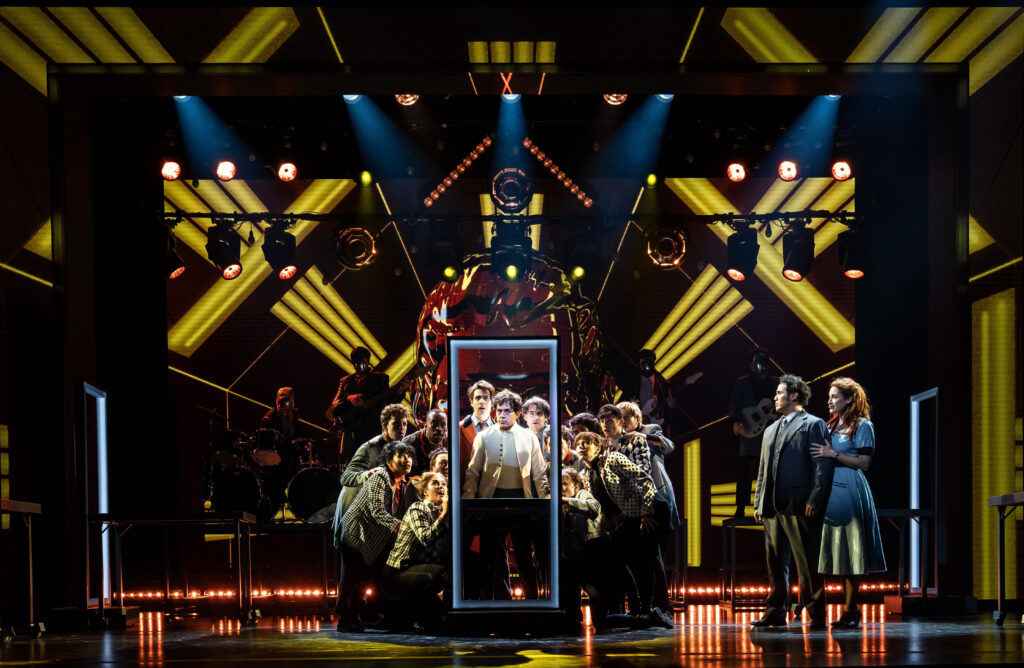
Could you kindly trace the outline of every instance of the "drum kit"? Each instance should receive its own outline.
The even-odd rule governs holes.
[[[213,510],[222,512],[243,511],[255,513],[263,520],[269,520],[278,514],[285,502],[295,517],[307,523],[320,524],[332,520],[341,488],[339,467],[322,461],[317,441],[307,438],[288,439],[276,429],[260,428],[250,435],[228,429],[219,433],[212,444],[207,473],[207,497]]]

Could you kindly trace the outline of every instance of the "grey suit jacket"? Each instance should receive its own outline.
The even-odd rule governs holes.
[[[832,487],[834,471],[834,459],[810,456],[810,444],[828,444],[830,441],[824,420],[799,410],[788,425],[783,426],[783,420],[778,420],[767,428],[763,435],[754,506],[757,513],[763,517],[771,517],[777,514],[794,515],[803,515],[807,504],[813,505],[823,517]],[[771,499],[765,492],[769,485],[772,489]],[[772,443],[777,451],[776,457],[772,457]]]

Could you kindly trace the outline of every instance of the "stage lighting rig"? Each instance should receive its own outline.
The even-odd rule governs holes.
[[[168,230],[168,241],[166,257],[166,269],[168,278],[172,280],[182,275],[185,271],[186,267],[180,256],[176,251],[176,243],[174,235]]]
[[[296,240],[294,236],[279,227],[272,226],[265,232],[262,248],[265,259],[282,281],[292,278],[297,272],[296,257]]]
[[[735,226],[735,233],[728,237],[727,246],[727,254],[728,258],[727,275],[733,280],[739,282],[746,280],[748,276],[752,275],[756,267],[759,248],[756,229],[750,227],[744,223]]]
[[[844,181],[852,177],[852,170],[848,162],[844,161],[838,161],[832,164],[831,172],[834,179],[838,181]]]
[[[163,163],[161,170],[161,174],[164,179],[168,181],[172,181],[176,180],[180,177],[182,169],[180,163],[168,160]]]
[[[236,165],[230,161],[220,161],[216,168],[216,176],[222,181],[230,181],[236,176]]]
[[[779,178],[785,181],[792,181],[798,177],[798,169],[796,164],[792,161],[785,160],[780,163],[778,169]]]
[[[372,264],[377,256],[374,237],[369,231],[361,227],[348,227],[340,229],[336,234],[334,240],[335,251],[338,259],[342,266],[349,270],[356,271]]]
[[[291,162],[282,162],[277,171],[278,178],[284,182],[290,182],[297,178],[297,166]]]
[[[490,195],[493,202],[497,208],[506,213],[518,213],[527,207],[532,197],[533,184],[527,175],[522,169],[515,167],[507,167],[499,171],[492,179]]]
[[[415,104],[419,100],[420,96],[419,94],[413,94],[408,93],[404,94],[396,94],[395,96],[396,100],[400,105],[405,106],[411,106]]]
[[[865,274],[865,255],[863,245],[858,237],[859,233],[856,228],[851,228],[839,234],[837,238],[837,246],[840,264],[844,271],[844,275],[853,279],[862,278]]]
[[[487,135],[470,152],[428,195],[423,201],[425,207],[431,207],[460,177],[493,143],[491,136]]]
[[[627,98],[627,94],[620,94],[611,93],[603,95],[603,97],[607,104],[613,106],[617,106],[621,105],[626,102]]]
[[[687,248],[686,234],[680,229],[664,227],[660,227],[647,235],[647,253],[652,262],[657,266],[663,268],[673,268],[679,266],[686,254]]]
[[[235,231],[235,223],[231,221],[214,221],[213,225],[208,229],[208,238],[206,246],[207,255],[212,264],[217,267],[224,279],[231,280],[238,277],[242,272],[242,266],[240,262],[240,253],[241,239]]]
[[[735,162],[728,165],[727,170],[727,176],[729,180],[736,183],[741,182],[745,179],[747,174],[744,165]]]
[[[537,160],[541,164],[543,168],[548,170],[559,182],[587,208],[593,207],[593,199],[567,176],[564,171],[559,168],[528,136],[523,141],[523,145]]]
[[[790,281],[799,282],[809,273],[814,257],[814,231],[808,228],[806,220],[793,220],[783,238],[783,254],[784,262],[782,275]]]

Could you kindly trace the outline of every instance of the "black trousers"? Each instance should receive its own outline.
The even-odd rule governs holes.
[[[624,518],[621,522],[610,534],[613,553],[617,560],[625,562],[633,576],[639,597],[637,606],[630,605],[632,614],[647,613],[651,609],[653,595],[655,560],[657,544],[653,533],[643,534],[640,529],[641,518]]]
[[[759,456],[741,456],[738,459],[736,471],[736,476],[737,482],[735,496],[735,503],[737,515],[742,516],[745,507],[751,505],[750,499],[751,493],[750,489],[752,478],[752,470],[759,461]]]
[[[482,595],[484,600],[508,600],[512,595],[508,581],[508,566],[505,549],[506,535],[511,537],[517,567],[524,592],[525,598],[534,600],[539,599],[537,573],[533,559],[533,521],[530,516],[518,515],[487,517],[480,535],[480,553],[483,564]],[[494,497],[513,498],[520,498],[524,496],[522,490],[506,490],[498,488],[495,492]]]
[[[386,565],[382,571],[381,580],[390,604],[388,612],[392,622],[392,628],[404,628],[416,621],[428,630],[437,631],[443,627],[446,607],[438,595],[445,591],[447,595],[448,571],[444,566],[435,564],[420,564],[401,570]]]
[[[824,588],[824,577],[817,569],[823,523],[822,516],[811,518],[800,515],[780,515],[763,519],[769,584],[766,616],[785,609],[789,598],[789,566],[791,557],[796,564],[799,586],[799,603],[807,609],[809,616],[816,620],[824,620],[826,615]]]
[[[366,564],[362,554],[359,550],[343,544],[340,551],[340,567],[336,608],[340,623],[355,624],[359,619],[359,614],[363,608],[363,598],[366,588],[378,583],[381,571],[391,550],[393,538],[379,555],[373,564]]]

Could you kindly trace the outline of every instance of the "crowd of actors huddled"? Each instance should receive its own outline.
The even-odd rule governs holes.
[[[547,517],[501,512],[463,522],[463,578],[454,584],[468,600],[544,599],[558,586],[568,628],[582,628],[581,596],[584,589],[590,598],[591,620],[596,628],[673,626],[662,548],[680,521],[664,459],[674,449],[657,424],[643,425],[639,405],[628,402],[601,406],[597,413],[578,413],[563,427],[549,425],[550,405],[541,396],[524,399],[510,390],[498,391],[487,381],[477,381],[467,391],[472,413],[459,423],[459,443],[463,499],[544,499],[561,490],[560,582],[550,582]],[[342,475],[343,489],[335,515],[334,536],[342,561],[337,608],[339,631],[360,631],[370,626],[437,633],[444,630],[453,585],[449,568],[452,547],[447,416],[441,409],[430,410],[421,430],[406,435],[411,416],[405,406],[391,403],[380,412],[380,432],[359,447]],[[556,480],[549,449],[559,447],[561,478]]]
[[[525,399],[480,380],[467,390],[472,413],[458,424],[460,499],[549,499],[560,491],[560,569],[557,583],[550,580],[549,517],[512,512],[516,502],[483,518],[468,511],[462,521],[462,578],[452,583],[452,533],[447,414],[431,409],[419,431],[406,435],[412,419],[406,406],[390,403],[380,413],[380,431],[361,444],[345,469],[333,527],[341,561],[337,610],[339,631],[360,631],[370,626],[437,633],[444,630],[453,585],[464,600],[546,599],[557,586],[567,627],[579,629],[582,622],[581,593],[586,590],[595,629],[673,627],[662,549],[680,521],[664,459],[674,448],[658,424],[647,423],[637,403],[604,404],[596,413],[578,412],[564,426],[551,425],[549,402],[538,396]],[[733,430],[742,442],[736,516],[744,517],[749,483],[744,467],[758,463],[753,518],[764,527],[770,593],[765,614],[754,627],[789,624],[791,560],[796,566],[799,596],[794,612],[807,611],[813,629],[825,626],[824,574],[843,577],[847,608],[833,626],[856,627],[860,620],[856,591],[862,574],[886,571],[874,502],[865,476],[876,446],[865,389],[850,378],[835,378],[829,386],[827,422],[806,412],[811,388],[797,376],[768,377],[764,351],[753,351],[749,360],[750,375],[738,379],[733,391]],[[553,468],[552,447],[557,447],[560,466]]]

